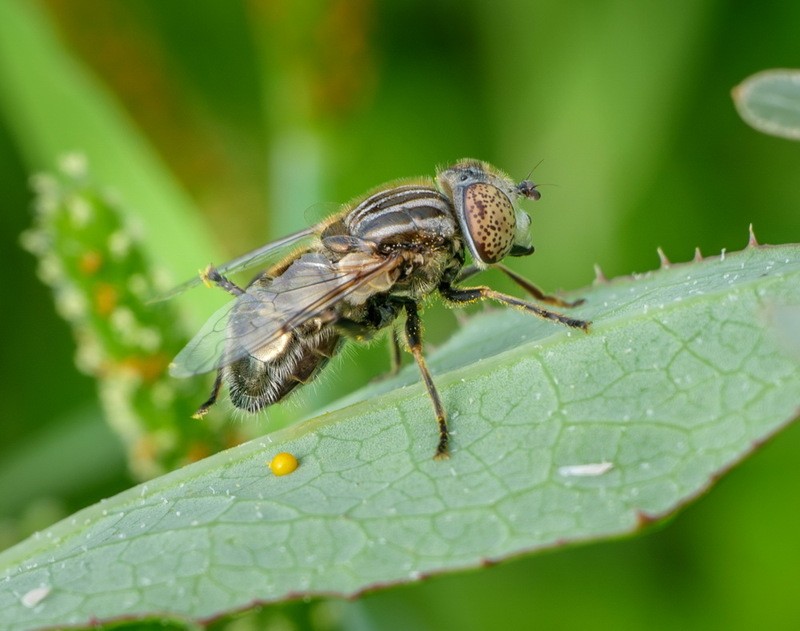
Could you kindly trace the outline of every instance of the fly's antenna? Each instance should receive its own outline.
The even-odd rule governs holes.
[[[530,171],[526,177],[525,180],[529,180],[535,170],[541,165],[545,158],[541,158],[534,166]]]
[[[525,179],[517,185],[517,191],[523,196],[529,199],[537,200],[541,198],[541,194],[537,187],[538,185],[531,181],[530,178],[536,168],[542,163],[543,159],[542,159],[532,168]]]

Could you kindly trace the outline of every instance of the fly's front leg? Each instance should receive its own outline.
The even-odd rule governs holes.
[[[584,303],[585,299],[580,299],[573,301],[566,301],[556,296],[545,294],[537,287],[527,279],[511,269],[500,263],[497,263],[492,266],[505,274],[532,296],[538,300],[546,303],[561,307],[569,308],[576,307]]]
[[[200,275],[201,278],[206,285],[214,284],[236,297],[243,295],[245,291],[237,285],[218,272],[216,268],[212,266],[208,266]]]
[[[442,296],[453,303],[467,303],[482,299],[491,299],[503,304],[523,309],[539,317],[561,323],[567,326],[588,331],[590,323],[586,321],[567,317],[559,313],[547,310],[536,305],[506,294],[501,293],[487,287],[462,288],[454,287],[448,284],[442,284],[439,289]]]
[[[476,265],[471,264],[461,268],[455,278],[452,282],[454,284],[459,284],[484,270]]]
[[[585,299],[580,299],[573,301],[566,301],[556,296],[546,294],[530,281],[523,276],[501,263],[497,263],[490,266],[492,268],[502,272],[530,295],[539,301],[561,307],[568,308],[576,307],[584,303]],[[457,285],[483,270],[473,264],[463,268],[456,277],[452,284]]]
[[[409,348],[418,366],[429,395],[431,399],[439,428],[439,440],[435,454],[433,459],[445,459],[450,457],[448,448],[449,436],[444,408],[425,361],[422,351],[421,324],[416,303],[407,301],[404,305],[407,314],[405,328],[406,337]]]

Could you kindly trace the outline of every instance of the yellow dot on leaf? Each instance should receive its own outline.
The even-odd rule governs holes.
[[[269,465],[270,468],[273,474],[277,476],[282,476],[292,473],[298,466],[298,460],[294,455],[284,452],[282,452],[275,455]]]

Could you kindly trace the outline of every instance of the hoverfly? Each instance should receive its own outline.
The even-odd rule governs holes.
[[[217,370],[211,394],[194,415],[200,419],[217,400],[222,384],[226,383],[234,406],[253,413],[284,398],[298,386],[310,382],[348,338],[367,339],[391,325],[394,367],[399,366],[399,343],[393,323],[404,312],[405,341],[418,366],[434,408],[440,434],[434,458],[447,458],[449,437],[445,411],[423,356],[418,303],[436,291],[452,305],[489,299],[574,328],[588,330],[589,322],[569,317],[486,287],[462,287],[460,283],[488,266],[501,270],[539,301],[567,308],[577,305],[546,294],[501,263],[505,257],[531,255],[530,216],[517,206],[521,198],[540,199],[536,185],[526,179],[516,185],[507,175],[485,162],[466,159],[437,171],[436,177],[397,181],[378,188],[341,207],[338,213],[318,224],[260,248],[219,267],[209,267],[203,274],[175,290],[172,295],[202,281],[215,284],[237,298],[214,314],[171,364],[170,373],[178,378]],[[279,251],[294,246],[295,252],[259,274],[245,287],[238,287],[225,274],[264,264]],[[473,261],[466,266],[467,252]]]

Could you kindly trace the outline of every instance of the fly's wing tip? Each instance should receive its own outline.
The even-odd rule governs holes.
[[[148,304],[156,304],[169,301],[183,294],[190,289],[197,286],[205,281],[202,272],[198,275],[164,292],[151,297],[147,300]]]
[[[209,372],[217,367],[213,361],[200,361],[200,357],[191,348],[187,346],[177,355],[169,365],[168,370],[170,376],[174,378],[187,378]]]
[[[176,378],[185,378],[191,376],[191,373],[188,371],[180,364],[173,360],[168,367],[168,371],[170,376]]]

